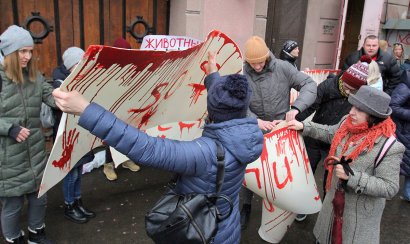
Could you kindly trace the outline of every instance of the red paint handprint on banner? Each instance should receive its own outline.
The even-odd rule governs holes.
[[[69,163],[71,159],[71,155],[74,147],[74,143],[78,142],[79,132],[76,131],[76,127],[75,129],[69,131],[68,137],[67,139],[66,132],[65,130],[63,133],[63,137],[62,144],[63,152],[61,157],[58,161],[54,160],[52,163],[53,166],[61,169],[68,168],[69,170]]]

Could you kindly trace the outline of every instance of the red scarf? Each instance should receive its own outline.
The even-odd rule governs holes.
[[[349,115],[337,131],[332,141],[328,157],[335,156],[336,149],[341,143],[346,136],[348,138],[343,146],[341,154],[338,158],[341,158],[351,145],[359,144],[355,148],[349,155],[345,155],[346,159],[352,159],[353,161],[358,157],[360,153],[367,149],[367,151],[371,151],[377,138],[381,136],[389,137],[395,134],[396,127],[394,123],[390,117],[386,119],[378,124],[369,128],[367,122],[362,123],[357,125],[353,125],[352,122],[351,116]],[[332,179],[333,171],[333,165],[327,166],[328,174],[326,181],[326,192],[330,189]]]

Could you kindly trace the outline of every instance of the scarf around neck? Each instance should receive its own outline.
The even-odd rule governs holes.
[[[371,151],[377,138],[383,136],[387,138],[395,134],[396,127],[390,116],[381,122],[369,128],[367,122],[362,123],[357,125],[352,125],[352,120],[349,114],[346,119],[339,128],[336,132],[334,137],[332,141],[328,157],[335,156],[336,150],[339,145],[343,146],[342,147],[342,153],[337,157],[342,158],[340,157],[345,156],[347,160],[349,158],[354,161],[359,155],[363,150]],[[327,166],[328,174],[326,181],[326,192],[330,189],[333,173],[333,165]],[[351,145],[355,146],[354,150],[347,155],[344,155]],[[347,138],[344,144],[341,144],[344,138]]]

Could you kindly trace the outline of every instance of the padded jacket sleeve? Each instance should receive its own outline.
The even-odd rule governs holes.
[[[127,124],[102,107],[92,102],[84,111],[79,120],[79,125],[86,129],[109,145],[139,164],[169,171],[185,175],[197,175],[202,174],[206,170],[207,164],[212,158],[211,145],[207,143],[205,139],[201,138],[193,141],[178,141],[156,137],[152,137],[132,126]]]
[[[406,84],[402,83],[400,83],[393,92],[391,97],[391,101],[390,105],[393,111],[393,115],[401,120],[405,121],[410,122],[410,107],[405,106],[407,105],[410,100],[410,89]]]

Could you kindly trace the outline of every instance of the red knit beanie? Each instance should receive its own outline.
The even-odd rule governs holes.
[[[131,49],[131,46],[129,42],[122,38],[117,38],[119,39],[116,39],[113,45],[115,47],[129,49]]]
[[[357,63],[352,65],[343,73],[342,77],[342,81],[354,88],[358,89],[363,85],[367,85],[368,71],[368,63],[364,62],[359,62]]]

